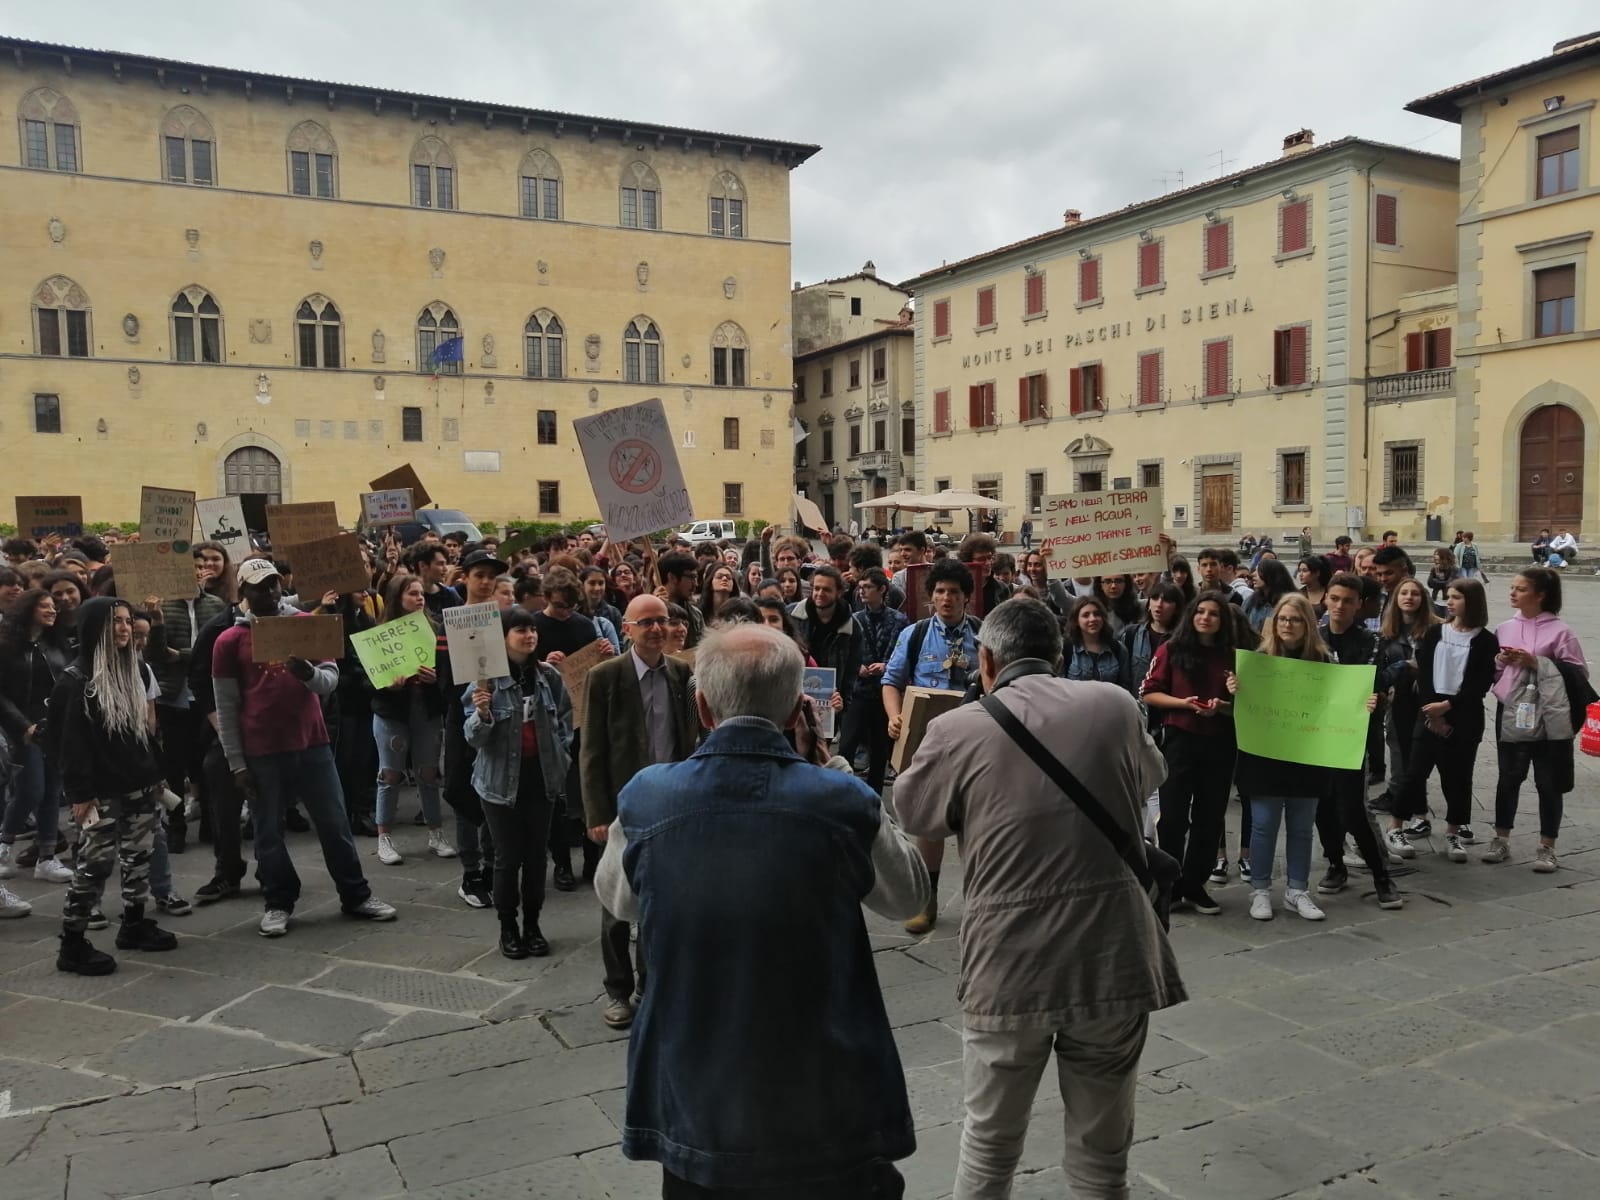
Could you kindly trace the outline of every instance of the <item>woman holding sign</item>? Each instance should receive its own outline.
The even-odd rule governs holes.
[[[377,855],[383,865],[398,865],[404,860],[393,844],[391,832],[407,766],[415,772],[424,819],[428,827],[428,849],[439,858],[455,858],[457,853],[443,833],[441,817],[439,760],[445,699],[433,666],[417,666],[412,674],[400,674],[388,683],[367,679],[374,692],[371,702],[373,738],[376,744],[379,764],[376,801]],[[384,598],[384,625],[419,614],[435,638],[439,629],[427,607],[424,581],[418,576],[397,576],[390,584]]]

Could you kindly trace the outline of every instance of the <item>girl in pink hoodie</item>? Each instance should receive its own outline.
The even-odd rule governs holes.
[[[1574,632],[1558,615],[1562,604],[1561,579],[1555,570],[1534,566],[1513,577],[1509,601],[1518,614],[1495,629],[1499,647],[1493,692],[1500,705],[1511,704],[1518,688],[1537,670],[1539,657],[1572,664],[1587,673],[1586,657]],[[1495,805],[1495,835],[1481,858],[1485,863],[1502,863],[1510,860],[1509,837],[1517,809],[1520,789],[1532,765],[1539,805],[1540,840],[1533,869],[1544,874],[1557,870],[1555,846],[1563,811],[1563,786],[1557,769],[1560,754],[1571,755],[1571,739],[1563,743],[1549,741],[1513,742],[1499,740],[1497,723],[1498,776]]]

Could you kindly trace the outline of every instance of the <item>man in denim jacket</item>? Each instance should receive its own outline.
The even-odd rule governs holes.
[[[663,1198],[896,1200],[904,1183],[892,1162],[909,1156],[916,1147],[901,1065],[887,1019],[860,905],[897,920],[922,910],[930,888],[922,859],[867,786],[850,775],[809,765],[792,750],[782,732],[799,718],[803,663],[792,641],[765,626],[739,625],[712,633],[698,651],[697,708],[713,732],[686,762],[645,767],[623,790],[595,882],[602,903],[624,920],[637,920],[652,974],[630,1039],[623,1151],[629,1157],[663,1164]]]

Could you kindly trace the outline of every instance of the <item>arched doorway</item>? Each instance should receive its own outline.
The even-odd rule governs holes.
[[[231,451],[224,461],[225,495],[240,497],[248,529],[259,531],[267,529],[266,506],[282,502],[282,464],[271,451],[258,446],[248,446]]]
[[[1564,525],[1581,537],[1584,483],[1584,427],[1578,412],[1564,404],[1549,404],[1534,409],[1523,423],[1520,435],[1518,513],[1518,537],[1528,541],[1545,527],[1555,530]]]

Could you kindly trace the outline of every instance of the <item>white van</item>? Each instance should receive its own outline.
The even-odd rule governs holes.
[[[731,540],[736,538],[736,528],[734,520],[703,520],[695,522],[679,531],[679,535],[695,545],[707,542],[714,542],[726,539]]]

